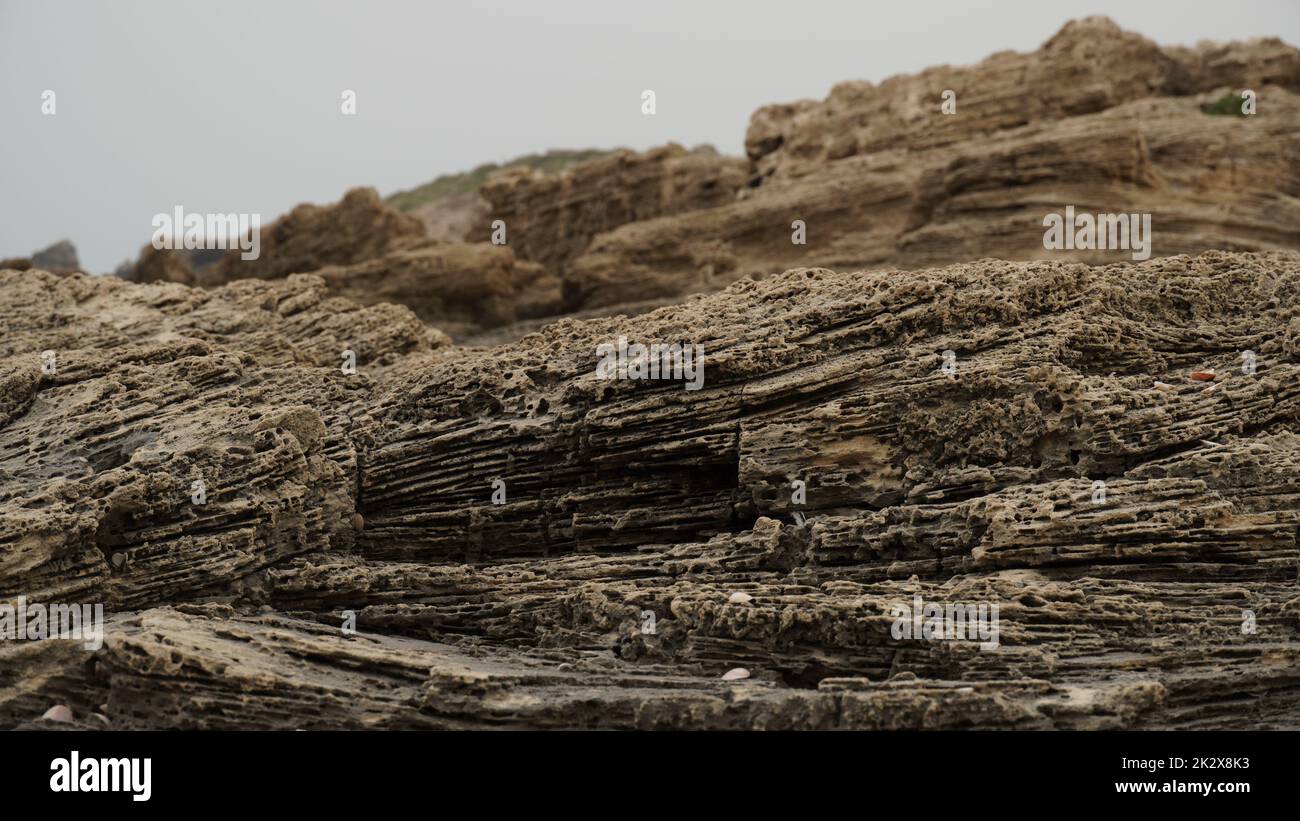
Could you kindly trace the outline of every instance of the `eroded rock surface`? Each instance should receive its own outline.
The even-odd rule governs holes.
[[[826,98],[765,106],[753,114],[746,137],[746,180],[731,159],[696,160],[686,188],[698,193],[668,208],[653,155],[604,159],[575,167],[557,179],[503,174],[483,188],[494,218],[505,219],[516,254],[563,278],[565,312],[635,313],[722,288],[738,279],[765,277],[795,267],[910,269],[989,257],[1018,260],[1059,259],[1104,264],[1135,258],[1126,250],[1045,250],[1043,218],[1071,206],[1082,212],[1151,214],[1150,256],[1167,256],[1217,250],[1268,251],[1300,248],[1300,197],[1300,52],[1276,39],[1186,48],[1161,46],[1102,17],[1071,22],[1034,53],[1000,52],[971,67],[942,66],[881,82],[841,82]],[[1212,116],[1229,101],[1249,89],[1258,106],[1251,116]],[[622,197],[647,186],[632,209]],[[945,92],[952,92],[953,113],[944,113]]]
[[[465,344],[490,345],[517,339],[556,318],[643,312],[797,267],[910,270],[983,258],[1077,261],[1095,265],[1216,250],[1255,251],[1300,249],[1300,51],[1277,39],[1166,48],[1101,17],[1072,21],[1034,52],[999,52],[973,66],[940,66],[880,82],[850,81],[835,86],[824,101],[802,100],[765,106],[754,112],[745,135],[745,157],[722,157],[706,145],[690,151],[674,143],[644,152],[557,152],[489,173],[486,167],[395,195],[395,202],[424,203],[409,214],[387,205],[371,189],[356,189],[332,206],[301,205],[265,228],[261,258],[247,262],[231,251],[215,263],[184,252],[145,249],[127,278],[215,286],[241,278],[280,278],[292,273],[319,273],[336,293],[366,304],[388,301],[406,305]],[[1081,213],[1150,216],[1142,247],[1046,249],[1043,218],[1069,207]],[[1252,93],[1253,114],[1239,117],[1244,91]]]
[[[0,641],[0,726],[38,726],[51,704],[67,704],[80,721],[125,728],[460,727],[751,728],[1300,728],[1300,253],[1210,253],[1112,265],[988,260],[913,272],[798,269],[639,316],[565,321],[495,350],[454,349],[406,310],[335,299],[318,276],[239,282],[212,290],[8,271],[0,279],[10,299],[0,311],[0,600],[105,603],[109,621],[101,649],[70,641]],[[617,337],[703,346],[703,383],[599,379],[596,347]],[[996,647],[968,638],[899,638],[897,613],[916,602],[998,606]],[[355,375],[338,368],[345,337],[358,355]],[[194,503],[194,480],[206,482],[207,501]]]

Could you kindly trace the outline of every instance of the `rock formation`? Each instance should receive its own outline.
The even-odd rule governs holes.
[[[79,272],[81,268],[75,247],[69,240],[62,240],[27,257],[0,259],[0,269],[27,270],[33,268],[38,268],[62,275]]]
[[[101,650],[70,642],[0,642],[0,722],[29,727],[54,702],[117,727],[417,727],[1014,728],[1295,727],[1300,720],[1300,545],[1300,253],[1212,253],[1131,264],[976,262],[927,271],[842,273],[801,268],[637,317],[560,322],[505,348],[451,349],[403,308],[363,308],[328,294],[320,277],[238,282],[215,290],[10,272],[4,326],[0,599],[105,602],[110,620]],[[614,337],[703,345],[703,385],[598,378],[596,346]],[[998,604],[999,644],[894,638],[897,611],[922,601]],[[336,367],[344,337],[359,355],[353,376]],[[58,352],[57,371],[43,375],[40,351]],[[206,502],[192,502],[193,481],[206,482]]]
[[[561,303],[559,278],[544,275],[540,264],[517,261],[511,248],[482,243],[445,242],[428,238],[421,222],[382,203],[373,189],[360,188],[350,191],[339,203],[324,207],[304,203],[263,230],[259,258],[245,261],[237,249],[223,252],[215,262],[203,257],[204,252],[144,247],[134,267],[123,277],[135,282],[172,282],[214,287],[248,278],[277,279],[296,273],[315,273],[336,294],[367,305],[396,303],[411,307],[419,317],[459,334],[558,312]]]
[[[28,605],[103,604],[103,641],[0,639],[0,728],[49,728],[51,706],[84,729],[509,728],[712,729],[1300,729],[1300,56],[1278,40],[1164,49],[1099,19],[1071,23],[1034,54],[999,53],[977,66],[838,86],[826,100],[768,106],[753,115],[743,161],[679,147],[618,152],[550,174],[510,168],[482,181],[476,238],[434,239],[421,221],[360,188],[332,207],[301,206],[264,229],[258,261],[146,249],[126,279],[41,270],[25,259],[0,278],[0,632]],[[1043,215],[1067,207],[1154,216],[1151,260],[1112,251],[1045,249]],[[485,241],[496,218],[508,225],[505,247]],[[1256,114],[1235,110],[1243,88],[1255,92]],[[955,90],[956,114],[942,114],[943,91]],[[805,221],[807,243],[792,242],[792,221]]]
[[[596,236],[562,273],[569,309],[592,309],[713,290],[739,278],[764,276],[797,266],[912,268],[987,257],[1023,260],[1063,257],[1098,264],[1114,261],[1114,251],[1046,252],[1042,243],[1044,215],[1072,204],[1108,213],[1152,213],[1154,256],[1194,253],[1211,249],[1266,250],[1300,248],[1296,192],[1300,190],[1300,52],[1276,40],[1167,50],[1100,17],[1071,23],[1034,54],[1000,53],[971,68],[932,68],[918,75],[840,84],[825,101],[767,106],[754,114],[745,140],[752,176],[737,201],[706,210],[630,223]],[[1207,117],[1201,106],[1242,89],[1254,90],[1261,108],[1251,117]],[[806,225],[806,243],[792,243],[793,221]],[[953,91],[954,114],[943,113],[944,91]]]
[[[642,153],[620,150],[570,165],[584,154],[532,158],[492,172],[487,167],[428,189],[474,197],[473,207],[443,203],[424,220],[382,204],[373,190],[358,188],[333,207],[300,206],[268,229],[261,259],[246,262],[229,252],[218,266],[196,273],[172,252],[146,248],[132,278],[216,285],[242,277],[275,277],[330,268],[332,284],[354,272],[368,287],[338,292],[365,301],[381,296],[408,306],[465,342],[490,343],[515,339],[541,326],[537,319],[639,312],[796,267],[911,269],[988,257],[1017,260],[1070,259],[1099,265],[1117,261],[1115,250],[1045,250],[1043,218],[1068,206],[1097,212],[1151,214],[1150,255],[1167,256],[1213,250],[1299,249],[1300,51],[1277,40],[1164,48],[1101,17],[1071,22],[1034,53],[1001,52],[971,67],[940,67],[875,83],[841,82],[825,100],[769,105],[754,112],[745,139],[747,159],[720,156],[707,145],[690,151],[673,144]],[[1257,111],[1249,117],[1214,115],[1238,105],[1242,90],[1254,92]],[[393,202],[419,208],[421,190],[395,195]],[[506,247],[489,245],[494,223],[506,225]],[[487,272],[480,284],[466,283],[473,264]]]
[[[398,192],[386,198],[386,203],[421,220],[431,238],[447,241],[481,241],[482,237],[477,228],[487,217],[490,205],[480,194],[482,187],[492,173],[505,169],[528,169],[543,174],[554,174],[574,165],[605,156],[611,152],[597,149],[577,150],[560,149],[516,158],[502,165],[487,163],[467,172],[443,175],[430,182],[409,190]]]
[[[585,250],[593,237],[628,223],[688,213],[729,203],[745,181],[746,163],[740,159],[719,156],[709,145],[689,151],[673,144],[641,153],[624,150],[577,166],[553,176],[527,168],[508,169],[489,178],[480,192],[489,205],[474,232],[481,238],[490,237],[492,221],[501,220],[514,235],[509,244],[525,259],[542,263],[550,274],[560,274]]]

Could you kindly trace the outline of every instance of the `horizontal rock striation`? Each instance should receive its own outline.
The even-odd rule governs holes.
[[[767,105],[753,113],[745,137],[745,158],[671,144],[640,153],[624,149],[571,165],[557,154],[562,171],[542,157],[489,174],[485,168],[395,197],[399,203],[465,187],[461,195],[426,203],[438,240],[419,217],[386,205],[372,189],[356,189],[332,206],[301,205],[265,228],[261,258],[247,262],[231,251],[216,261],[187,252],[146,249],[126,278],[214,286],[242,278],[280,278],[292,273],[319,273],[338,294],[366,304],[397,301],[469,345],[514,341],[550,319],[642,312],[794,268],[912,270],[984,258],[1075,261],[1095,265],[1216,250],[1249,251],[1300,250],[1300,51],[1277,39],[1166,48],[1099,17],[1072,21],[1033,53],[1000,52],[971,67],[940,66],[883,80],[841,82],[824,99]],[[1141,246],[1045,248],[1044,219],[1069,207],[1078,213],[1150,217]],[[1241,112],[1244,91],[1254,94],[1249,117]]]
[[[564,311],[640,311],[724,287],[737,279],[769,276],[794,267],[912,269],[988,257],[1017,260],[1058,259],[1098,265],[1131,259],[1129,250],[1045,250],[1043,217],[1072,205],[1078,212],[1150,214],[1150,255],[1169,256],[1213,250],[1296,250],[1300,179],[1300,52],[1276,39],[1166,49],[1101,17],[1071,22],[1034,53],[1001,52],[972,67],[937,67],[875,83],[860,81],[838,84],[826,99],[767,106],[754,113],[746,136],[747,180],[739,183],[731,160],[696,161],[710,185],[709,196],[689,198],[687,206],[660,210],[658,193],[641,194],[644,210],[625,207],[623,197],[639,190],[650,156],[628,169],[625,156],[586,163],[553,178],[522,172],[493,178],[483,190],[510,230],[510,243],[522,259],[538,261],[563,280]],[[1255,92],[1257,108],[1252,116],[1213,116],[1224,99],[1239,109],[1243,88]],[[942,109],[947,90],[955,94],[951,115]]]
[[[642,152],[621,150],[552,175],[526,167],[508,169],[492,175],[479,192],[488,204],[481,221],[465,239],[485,241],[491,236],[495,220],[505,222],[510,243],[523,258],[543,264],[548,273],[558,275],[585,249],[593,237],[625,224],[716,207],[732,201],[745,181],[746,163],[741,159],[718,155],[712,147],[701,146],[689,151],[675,143]]]
[[[792,271],[640,316],[559,322],[510,346],[484,351],[451,348],[404,309],[356,306],[310,275],[202,289],[17,271],[4,274],[0,472],[0,601],[104,602],[109,619],[101,649],[70,641],[0,641],[0,726],[37,728],[50,703],[69,704],[80,726],[171,728],[1195,728],[1300,727],[1300,429],[1300,253],[1210,253],[1112,265],[987,261],[913,272]],[[703,346],[703,381],[600,379],[596,346],[616,337]],[[922,603],[998,607],[997,638],[897,636],[901,614]],[[352,332],[358,372],[339,370],[340,325]],[[43,350],[58,353],[55,372],[42,373]],[[192,481],[202,478],[208,498],[195,504]]]

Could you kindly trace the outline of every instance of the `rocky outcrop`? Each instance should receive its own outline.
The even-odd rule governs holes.
[[[1035,124],[1046,125],[1098,113],[1143,99],[1184,96],[1226,88],[1261,88],[1267,83],[1300,92],[1300,53],[1276,40],[1195,49],[1163,49],[1143,36],[1125,31],[1105,16],[1070,21],[1035,53],[1000,52],[970,67],[935,66],[915,75],[894,76],[877,85],[862,80],[837,84],[825,101],[766,107],[755,113],[746,136],[746,149],[760,181],[798,178],[846,158],[901,149],[921,152]],[[943,114],[944,91],[953,91],[954,114]]]
[[[1283,89],[1269,89],[1270,116],[1207,117],[1199,107],[1217,94],[1139,101],[1057,123],[1029,125],[925,153],[901,149],[844,158],[793,180],[767,183],[751,197],[723,207],[628,225],[598,237],[565,273],[565,292],[573,306],[614,305],[651,298],[669,300],[689,292],[715,290],[738,278],[760,278],[797,265],[913,267],[984,257],[1015,259],[1070,259],[1099,265],[1133,256],[1130,250],[1045,250],[1043,217],[1072,206],[1080,212],[1151,214],[1150,254],[1196,253],[1211,248],[1270,250],[1296,247],[1300,174],[1295,158],[1300,150],[1300,96]],[[794,220],[804,222],[804,244],[794,243]]]
[[[43,272],[0,273],[0,287],[16,299],[3,308],[4,343],[0,350],[4,443],[0,448],[0,596],[52,600],[89,597],[113,610],[181,600],[209,591],[237,587],[253,572],[281,558],[347,538],[355,504],[356,452],[347,432],[362,412],[356,401],[369,391],[367,377],[404,357],[430,355],[448,340],[397,306],[362,308],[329,296],[320,279],[300,276],[272,284],[246,280],[211,292],[178,285],[131,285],[111,278],[55,277]],[[340,370],[351,357],[362,375],[350,378]]]
[[[924,271],[843,273],[802,268],[640,316],[561,322],[499,350],[449,349],[405,311],[332,298],[320,277],[241,282],[211,290],[13,272],[3,275],[0,431],[0,600],[106,603],[110,619],[101,649],[66,641],[0,642],[0,725],[31,726],[55,702],[107,727],[1060,728],[1300,727],[1300,428],[1300,253],[1211,253],[1105,266],[984,261]],[[597,347],[618,338],[704,347],[698,391],[677,380],[601,379]],[[898,636],[899,613],[917,603],[998,607],[997,638]],[[359,357],[355,375],[337,368],[344,330]],[[42,374],[43,350],[58,352],[56,371]],[[207,500],[194,502],[194,480],[206,481]]]
[[[31,259],[33,267],[59,272],[68,272],[80,270],[80,265],[75,247],[69,240],[62,240],[33,254]]]
[[[421,222],[383,204],[373,188],[359,188],[349,191],[340,202],[325,207],[304,203],[259,231],[259,256],[255,259],[243,260],[239,248],[226,251],[154,248],[151,244],[143,247],[133,268],[122,273],[124,278],[134,282],[176,282],[213,287],[240,279],[277,279],[296,273],[309,273],[328,266],[344,266],[363,262],[402,249],[420,246],[428,242]]]
[[[61,275],[67,275],[80,272],[80,264],[75,247],[69,240],[62,240],[28,257],[20,257],[0,259],[0,269],[27,270],[33,268],[43,269]]]
[[[746,135],[747,181],[739,185],[735,162],[715,158],[698,166],[704,173],[681,209],[659,208],[654,193],[635,198],[653,204],[646,212],[625,207],[617,192],[637,191],[637,181],[613,171],[626,157],[579,165],[558,179],[533,180],[525,173],[497,176],[484,189],[495,218],[505,219],[515,253],[562,277],[566,312],[636,312],[725,287],[737,279],[769,276],[792,267],[913,268],[987,257],[1019,260],[1058,259],[1105,265],[1131,256],[1114,250],[1046,251],[1043,218],[1071,206],[1081,212],[1151,214],[1151,255],[1195,254],[1209,249],[1270,250],[1298,248],[1296,194],[1300,187],[1300,52],[1276,39],[1190,48],[1164,48],[1101,17],[1071,22],[1034,53],[1001,52],[970,68],[938,67],[881,82],[845,82],[825,99],[767,106],[755,112]],[[1257,112],[1247,117],[1209,116],[1206,107],[1244,89],[1256,92]],[[951,113],[944,113],[945,92],[953,92]]]
[[[279,278],[294,273],[308,273],[327,266],[357,264],[396,251],[424,244],[427,240],[423,225],[416,219],[384,205],[373,188],[357,188],[348,192],[338,204],[324,207],[303,203],[262,230],[260,254],[256,260],[243,260],[238,250],[229,251],[217,269],[222,282],[249,277],[264,279]]]
[[[0,277],[0,728],[50,728],[49,708],[81,729],[467,728],[738,729],[1300,729],[1300,63],[1300,52],[1276,40],[1164,49],[1101,18],[1072,22],[1034,54],[997,53],[978,65],[836,87],[827,99],[769,106],[753,115],[743,160],[673,145],[643,153],[623,151],[553,173],[518,168],[430,184],[441,193],[482,195],[473,243],[432,239],[419,219],[358,188],[332,207],[302,206],[264,229],[259,260],[147,249],[125,279],[43,270],[22,258]],[[1075,211],[1151,215],[1148,249],[1047,249],[1044,215]],[[9,634],[20,606],[100,603],[107,613],[101,642]],[[507,245],[488,243],[495,219],[506,222]]]
[[[486,243],[440,243],[396,252],[353,265],[324,267],[315,271],[335,293],[363,304],[397,303],[411,308],[419,317],[456,336],[529,318],[558,313],[561,302],[559,278],[546,275],[538,264],[518,261],[510,248]]]
[[[366,303],[381,299],[403,303],[464,341],[486,345],[517,339],[553,318],[642,312],[796,267],[912,269],[982,258],[1078,261],[1093,265],[1214,250],[1265,251],[1300,249],[1300,52],[1277,39],[1164,48],[1101,17],[1071,22],[1034,53],[1000,52],[973,66],[931,68],[918,74],[837,84],[824,101],[805,100],[762,107],[750,119],[743,159],[672,144],[641,153],[622,150],[572,165],[584,152],[531,157],[499,170],[486,166],[391,198],[413,211],[402,213],[360,188],[333,207],[302,205],[266,229],[261,257],[251,262],[231,252],[216,266],[201,271],[177,252],[145,250],[132,279],[218,285],[238,277],[279,277],[291,272],[321,272],[340,293]],[[1080,213],[1150,215],[1151,229],[1146,249],[1047,249],[1043,219],[1069,207]],[[1254,92],[1254,114],[1239,115],[1242,90]],[[428,237],[422,220],[465,244]],[[490,246],[495,224],[504,224],[506,245]]]
[[[480,194],[481,187],[492,174],[505,169],[530,169],[541,174],[554,174],[574,165],[605,156],[612,152],[598,149],[572,150],[559,149],[517,157],[504,164],[486,163],[466,172],[443,175],[423,185],[393,194],[386,199],[387,203],[420,219],[424,224],[429,237],[450,242],[473,242],[484,241],[483,235],[478,232],[478,226],[491,223],[487,216],[491,206]]]
[[[689,151],[675,143],[640,153],[624,149],[555,174],[548,174],[526,167],[507,169],[491,176],[479,191],[489,204],[479,224],[467,238],[486,241],[491,237],[495,220],[505,222],[508,242],[522,258],[543,264],[549,273],[558,274],[587,247],[593,237],[625,224],[703,209],[730,203],[745,180],[745,163],[740,159],[720,156],[709,145]]]
[[[121,277],[139,283],[168,282],[214,287],[244,279],[275,280],[297,273],[315,273],[333,293],[364,305],[398,304],[411,308],[423,320],[460,335],[560,311],[560,279],[544,274],[540,265],[517,260],[511,249],[484,243],[444,242],[428,238],[420,221],[382,203],[373,189],[360,188],[350,191],[338,204],[322,207],[303,203],[262,231],[259,258],[244,261],[238,251],[182,250],[143,248],[135,265]]]

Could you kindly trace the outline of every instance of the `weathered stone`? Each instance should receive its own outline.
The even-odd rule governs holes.
[[[570,261],[582,253],[593,237],[625,224],[723,205],[733,200],[745,178],[744,160],[720,156],[710,147],[702,146],[690,151],[674,143],[642,153],[625,150],[575,166],[558,174],[547,174],[528,168],[507,169],[490,177],[480,191],[488,206],[481,221],[467,239],[489,241],[494,220],[502,220],[506,224],[508,242],[521,258],[542,263],[549,274],[560,275]]]
[[[747,145],[753,173],[743,188],[736,161],[675,148],[616,155],[548,178],[507,172],[486,187],[509,218],[509,246],[440,242],[363,190],[328,208],[301,207],[268,229],[265,259],[235,282],[190,254],[145,252],[136,282],[21,267],[0,273],[0,607],[26,602],[105,605],[103,641],[0,639],[0,727],[32,729],[560,728],[639,729],[1298,729],[1300,720],[1300,252],[1296,252],[1298,53],[1276,40],[1164,50],[1101,19],[1072,23],[1033,55],[997,54],[978,66],[837,87],[826,102],[773,106],[756,113]],[[1042,213],[1066,206],[1154,214],[1153,260],[1042,249]],[[602,349],[619,341],[698,349],[691,370],[659,379],[610,378]],[[1232,93],[1257,90],[1260,113],[1235,117]],[[958,115],[937,113],[942,89],[958,90]],[[498,346],[457,348],[440,328]],[[790,244],[790,220],[807,220],[807,246]]]
[[[1300,53],[1276,40],[1166,50],[1099,17],[1071,23],[1033,54],[1000,53],[971,68],[941,67],[875,84],[855,82],[838,85],[825,100],[765,107],[754,114],[746,141],[752,178],[738,200],[677,215],[638,220],[598,235],[562,269],[568,309],[677,302],[689,294],[716,290],[739,278],[760,278],[795,267],[914,268],[988,257],[1017,260],[1058,259],[1104,264],[1130,258],[1126,250],[1047,251],[1044,247],[1043,216],[1071,205],[1106,213],[1144,213],[1152,216],[1151,255],[1166,256],[1212,250],[1300,249],[1295,196],[1276,197],[1276,192],[1297,190],[1300,113]],[[1201,106],[1249,86],[1269,108],[1251,117],[1207,117]],[[941,112],[944,90],[956,92],[956,114]],[[805,244],[792,242],[796,219],[804,223]]]
[[[732,728],[1295,728],[1300,714],[1300,596],[1295,592],[1300,524],[1300,254],[1207,254],[1109,266],[985,261],[914,273],[795,271],[638,317],[565,322],[499,350],[451,351],[417,332],[414,318],[327,297],[320,278],[241,282],[211,290],[13,271],[5,279],[4,423],[0,430],[0,600],[103,601],[110,614],[102,649],[67,641],[0,642],[0,723],[34,728],[52,703],[113,728],[475,727]],[[595,378],[596,346],[617,335],[704,345],[703,386]],[[899,611],[920,602],[998,607],[997,640],[898,638]],[[358,332],[360,373],[339,373],[332,313]],[[57,372],[41,374],[39,351],[61,351]],[[1191,368],[1214,368],[1216,391],[1187,376]],[[192,501],[193,477],[209,479],[206,503]],[[1252,374],[1238,365],[1243,350],[1256,355]],[[399,315],[412,331],[392,336]]]

